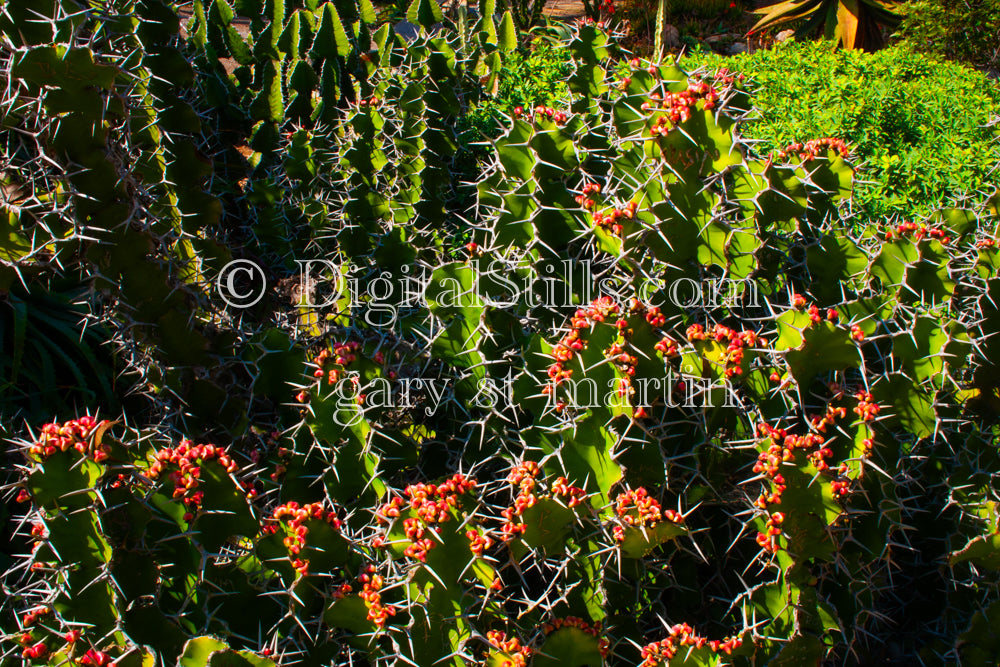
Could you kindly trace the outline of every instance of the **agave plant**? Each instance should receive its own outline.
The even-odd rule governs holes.
[[[797,38],[808,37],[821,29],[825,38],[835,40],[848,49],[859,48],[868,51],[879,50],[884,44],[881,27],[895,27],[901,18],[896,12],[901,3],[895,0],[785,0],[754,11],[763,16],[751,30],[750,34],[793,21],[804,20],[794,33]]]

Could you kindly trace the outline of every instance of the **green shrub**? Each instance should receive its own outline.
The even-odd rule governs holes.
[[[1000,68],[1000,0],[912,0],[905,7],[906,14],[900,28],[900,34],[905,42],[915,49],[946,58],[995,69]]]
[[[572,70],[572,64],[566,57],[563,49],[558,49],[549,42],[539,39],[534,42],[531,49],[518,50],[507,58],[501,71],[499,85],[496,96],[475,108],[467,118],[469,127],[491,137],[499,136],[504,116],[510,116],[517,107],[529,108],[538,105],[563,107],[568,91],[566,81]]]
[[[746,125],[746,136],[762,141],[756,149],[763,154],[802,137],[837,136],[847,141],[864,165],[853,203],[863,221],[894,215],[917,218],[948,202],[969,194],[992,191],[999,179],[994,167],[1000,159],[996,128],[988,125],[1000,112],[1000,88],[982,74],[961,65],[941,62],[903,47],[894,47],[872,54],[854,51],[835,51],[831,44],[785,43],[772,49],[727,59],[702,52],[688,57],[687,65],[724,66],[751,77],[758,85],[754,101],[761,121]]]

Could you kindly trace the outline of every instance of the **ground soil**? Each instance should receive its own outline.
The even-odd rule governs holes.
[[[551,18],[564,21],[584,16],[584,4],[579,0],[547,0],[543,13]]]

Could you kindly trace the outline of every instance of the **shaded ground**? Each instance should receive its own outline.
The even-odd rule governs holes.
[[[563,20],[567,20],[582,17],[584,14],[584,4],[579,0],[548,0],[544,9],[543,13],[554,19]]]

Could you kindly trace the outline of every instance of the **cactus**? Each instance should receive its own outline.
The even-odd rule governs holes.
[[[927,662],[991,663],[997,584],[996,442],[989,382],[997,312],[996,210],[943,211],[931,219],[856,230],[845,207],[855,175],[848,146],[833,138],[806,139],[768,157],[755,158],[738,131],[749,110],[742,82],[724,72],[684,72],[674,64],[628,60],[624,79],[611,79],[608,60],[623,55],[600,25],[582,23],[564,46],[574,68],[566,109],[518,110],[481,166],[459,160],[459,117],[488,85],[508,41],[489,10],[477,23],[404,42],[382,27],[367,39],[368,19],[350,3],[268,4],[253,14],[249,42],[234,31],[234,16],[253,7],[198,4],[184,40],[172,6],[145,0],[103,16],[68,12],[5,43],[14,81],[3,117],[36,130],[9,144],[61,166],[50,171],[25,158],[26,174],[45,190],[18,210],[18,238],[88,269],[114,306],[106,319],[154,392],[144,412],[115,424],[88,416],[45,426],[19,444],[8,490],[20,509],[13,525],[34,549],[4,575],[2,655],[31,664],[272,664],[702,665],[887,661],[890,644]],[[205,278],[251,236],[253,253],[279,276],[316,247],[331,298],[329,311],[308,309],[306,283],[286,305],[274,300],[236,315],[221,309]],[[434,2],[416,1],[411,12],[426,25],[437,18]],[[101,26],[90,46],[71,41],[87,20]],[[26,23],[25,4],[9,3],[3,21]],[[231,79],[216,63],[223,54],[238,62]],[[908,628],[888,625],[909,604]],[[222,231],[241,212],[252,222]]]

